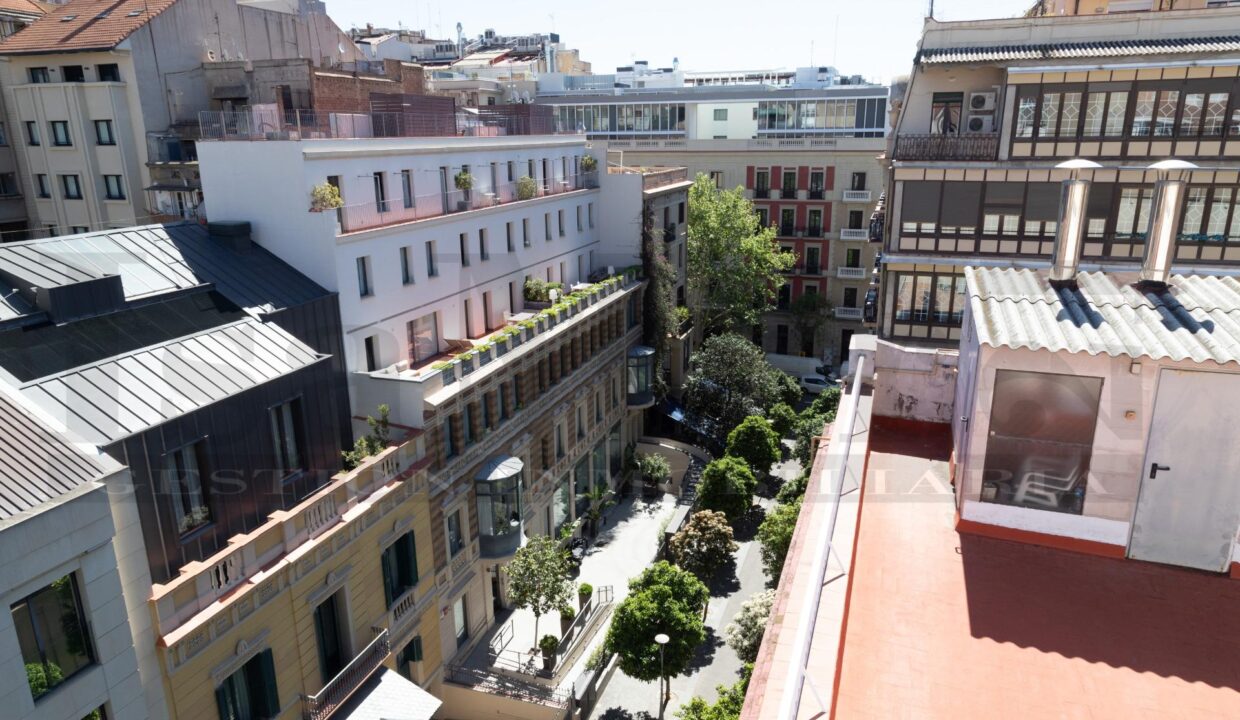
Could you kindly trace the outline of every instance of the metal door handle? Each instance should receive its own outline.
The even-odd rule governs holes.
[[[1170,471],[1170,466],[1160,465],[1156,463],[1152,463],[1150,467],[1149,478],[1151,479],[1155,479],[1158,472],[1161,471]]]

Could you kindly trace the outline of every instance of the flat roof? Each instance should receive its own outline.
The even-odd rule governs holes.
[[[536,104],[566,105],[585,104],[615,104],[653,102],[713,102],[722,101],[743,102],[747,101],[841,99],[858,98],[888,98],[888,87],[879,85],[858,85],[834,86],[827,88],[789,88],[758,85],[723,85],[719,86],[701,86],[614,92],[599,92],[593,88],[583,91],[568,91],[562,94],[540,94],[535,100]]]
[[[980,343],[994,347],[1158,359],[1240,363],[1240,280],[1233,277],[1205,275],[1173,275],[1165,288],[1137,285],[1137,273],[1078,272],[1075,285],[1050,284],[1047,270],[971,266],[964,269],[972,321]]]

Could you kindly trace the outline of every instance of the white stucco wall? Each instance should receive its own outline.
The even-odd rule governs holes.
[[[903,346],[883,340],[876,340],[874,370],[878,377],[874,391],[873,414],[926,422],[951,423],[955,399],[957,353],[954,351]]]

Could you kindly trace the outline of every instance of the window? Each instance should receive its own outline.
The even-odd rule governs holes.
[[[472,403],[464,403],[462,411],[462,429],[464,442],[467,447],[473,444],[475,440],[472,425]]]
[[[586,430],[583,409],[579,404],[576,408],[576,437],[578,441],[584,438]]]
[[[506,248],[508,253],[511,253],[515,251],[514,242],[514,223],[510,221],[505,224],[506,238]]]
[[[558,224],[558,233],[560,237],[565,237],[566,233],[565,228],[565,212],[562,208],[557,212]]]
[[[363,256],[356,258],[356,265],[359,297],[368,297],[373,295],[373,289],[370,278],[370,260],[369,256]]]
[[[529,229],[529,219],[524,217],[521,221],[522,225],[522,239],[523,247],[529,248],[531,244]]]
[[[853,308],[857,307],[858,289],[854,287],[847,287],[843,289],[843,306],[849,308]]]
[[[445,419],[442,428],[445,451],[446,458],[450,459],[456,457],[457,453],[457,449],[452,431],[451,423],[450,419]]]
[[[1115,239],[1137,239],[1144,240],[1149,224],[1149,219],[1153,196],[1153,187],[1124,187],[1120,189],[1119,203],[1116,211],[1115,230]]]
[[[125,199],[125,195],[122,183],[122,177],[119,175],[104,175],[105,193],[106,199],[113,200],[121,200]]]
[[[418,362],[424,361],[438,354],[437,321],[437,313],[433,312],[407,322],[407,329],[411,360]]]
[[[82,199],[81,189],[78,175],[61,175],[60,178],[62,186],[63,194],[66,199]]]
[[[427,273],[428,277],[435,277],[438,275],[436,261],[435,241],[426,241],[425,246],[427,269]]]
[[[555,456],[557,460],[562,459],[565,455],[564,432],[564,427],[562,422],[555,425]]]
[[[83,66],[78,65],[61,66],[61,78],[63,82],[85,82],[85,76]]]
[[[83,234],[89,231],[89,228],[86,226],[75,225],[70,227],[70,232],[73,234]]]
[[[1188,242],[1235,243],[1240,242],[1240,213],[1235,212],[1235,193],[1237,188],[1232,187],[1190,186],[1186,193],[1181,215],[1181,226],[1178,240]]]
[[[54,146],[63,147],[72,145],[67,121],[50,121],[51,132]]]
[[[417,635],[412,638],[398,654],[396,660],[398,672],[408,680],[413,681],[414,679],[411,675],[408,668],[409,664],[423,661],[423,644],[421,635]]]
[[[96,136],[97,144],[104,146],[111,146],[116,144],[111,120],[95,120],[94,125]]]
[[[587,204],[587,211],[588,225],[591,229],[595,227],[593,204],[592,202]],[[682,210],[682,218],[681,222],[683,222],[683,203],[681,204]],[[0,134],[3,131],[2,126],[0,126]]]
[[[96,70],[98,81],[103,82],[121,82],[118,64],[112,63],[103,63],[96,66]]]
[[[252,720],[274,718],[279,714],[280,709],[272,651],[267,648],[248,661],[215,689],[220,720]]]
[[[727,121],[728,117],[728,110],[725,108],[717,108],[713,110],[713,119],[716,121]]]
[[[755,174],[755,192],[760,195],[765,195],[769,190],[769,171],[764,169],[762,170],[757,170]]]
[[[1153,129],[1153,119],[1156,97],[1156,91],[1141,91],[1136,93],[1136,102],[1133,113],[1131,132],[1132,136],[1148,136]]]
[[[576,213],[576,220],[577,232],[583,232],[584,228],[582,207],[583,206],[579,205],[575,207]]]
[[[468,242],[468,238],[467,233],[460,233],[458,238],[459,242],[459,248],[461,259],[461,267],[467,267],[470,265],[470,261],[467,244]]]
[[[937,135],[955,135],[959,132],[964,93],[954,92],[952,93],[934,93],[932,96],[930,133]]]
[[[300,399],[295,399],[273,407],[270,411],[272,434],[277,470],[286,475],[300,470],[302,466],[299,449],[302,439]]]
[[[857,210],[850,210],[848,218],[848,229],[863,229],[864,216],[863,211]]]
[[[896,277],[896,306],[894,317],[897,322],[930,323],[948,325],[960,325],[966,299],[965,281],[963,275],[920,273],[898,273]]]
[[[478,236],[479,254],[481,261],[487,261],[489,258],[489,253],[487,241],[487,233],[484,228],[480,228],[478,232]]]
[[[414,207],[414,190],[411,170],[406,169],[401,171],[401,183],[403,206],[406,210]]]
[[[1085,498],[1102,378],[997,369],[995,375],[981,495],[981,501],[1081,515]]]
[[[722,171],[717,171],[713,170],[709,172],[710,181],[714,184],[716,188],[722,188],[724,183],[724,175]]]
[[[28,146],[37,146],[41,145],[37,123],[32,121],[26,121],[25,126]]]
[[[546,241],[552,241],[551,219],[551,215],[549,212],[544,214],[545,238]]]
[[[465,543],[460,509],[459,508],[448,515],[446,521],[446,526],[449,558],[453,558],[464,549]]]
[[[36,700],[94,662],[92,640],[87,632],[89,627],[83,612],[75,575],[69,573],[11,606],[11,614],[32,695]]]
[[[851,176],[851,190],[858,191],[862,191],[866,190],[867,180],[867,172],[853,172]]]
[[[364,338],[365,363],[367,372],[375,372],[378,368],[378,340],[376,335],[371,335]]]
[[[199,441],[168,453],[165,457],[165,479],[180,533],[184,533],[202,526],[210,521],[210,512],[207,495],[202,481],[207,475],[202,472],[203,441]]]
[[[7,132],[4,122],[0,122],[0,146],[8,146],[9,142],[8,143]]]
[[[394,602],[418,583],[418,573],[414,533],[410,531],[399,537],[393,544],[383,551],[381,560],[385,601],[385,607],[391,608]]]
[[[678,224],[684,224],[686,220],[686,205],[683,201],[678,204]]]
[[[1173,90],[1165,90],[1158,93],[1154,129],[1154,136],[1170,136],[1174,135],[1175,120],[1180,99],[1180,92]]]
[[[454,628],[458,649],[468,643],[469,635],[468,616],[466,604],[466,599],[463,595],[453,604],[453,616]]]
[[[317,606],[314,611],[314,625],[319,658],[320,676],[325,686],[344,669],[348,661],[347,635],[348,618],[343,612],[343,601],[340,596],[342,591],[337,591]]]
[[[10,172],[0,173],[0,196],[16,196],[20,194],[15,173]]]
[[[47,67],[31,67],[28,70],[29,83],[35,84],[50,83],[49,71]]]
[[[402,246],[399,251],[401,268],[402,280],[402,285],[409,285],[414,284],[415,280],[411,257],[411,248],[408,246]]]
[[[373,191],[375,204],[377,212],[381,213],[388,212],[389,208],[386,196],[386,184],[384,172],[374,172],[372,175]]]

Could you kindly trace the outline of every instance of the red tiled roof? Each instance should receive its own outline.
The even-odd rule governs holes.
[[[42,15],[52,8],[30,0],[0,0],[0,12],[7,12],[22,15]]]
[[[110,49],[114,47],[157,15],[173,5],[178,0],[74,0],[64,5],[52,8],[50,12],[0,44],[0,54],[44,53]]]

